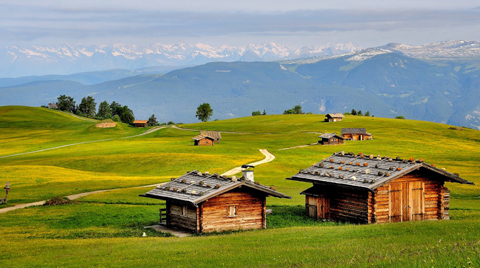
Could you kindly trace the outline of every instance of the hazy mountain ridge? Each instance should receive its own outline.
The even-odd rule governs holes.
[[[157,66],[174,66],[197,65],[215,61],[231,62],[236,61],[267,61],[292,58],[331,55],[354,51],[358,49],[351,44],[328,44],[324,46],[306,47],[299,49],[294,49],[284,45],[269,43],[257,45],[235,46],[225,46],[215,47],[203,44],[192,45],[181,43],[167,45],[159,43],[147,46],[130,45],[118,43],[111,45],[84,46],[80,45],[74,46],[67,44],[59,46],[34,46],[30,47],[12,46],[0,48],[0,77],[15,77],[37,75],[59,74],[63,75],[81,72],[101,71],[111,69],[127,69],[131,70]]]
[[[144,74],[88,86],[68,81],[45,81],[0,88],[0,105],[19,104],[37,106],[55,101],[59,94],[72,95],[78,102],[83,96],[92,95],[99,102],[105,100],[110,102],[114,100],[127,105],[134,110],[137,118],[148,118],[153,112],[161,121],[191,122],[195,121],[195,108],[204,101],[210,103],[214,110],[214,118],[220,119],[251,115],[251,111],[266,110],[268,114],[277,114],[300,103],[306,112],[320,113],[335,112],[347,112],[353,109],[368,110],[376,116],[393,117],[400,115],[410,118],[470,127],[480,129],[480,60],[473,58],[468,60],[451,58],[438,60],[407,57],[404,52],[394,51],[383,48],[371,48],[347,54],[323,58],[276,62],[216,62],[172,71],[164,75]]]

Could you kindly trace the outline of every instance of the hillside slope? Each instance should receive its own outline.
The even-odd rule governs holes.
[[[141,132],[139,130],[121,123],[114,128],[110,129],[99,129],[94,126],[96,122],[88,121],[73,116],[67,113],[41,108],[21,106],[0,106],[0,145],[2,149],[0,152],[0,156],[32,151],[77,142],[95,140],[132,135]]]

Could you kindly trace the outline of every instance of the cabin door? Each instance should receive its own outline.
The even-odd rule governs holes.
[[[306,195],[306,215],[313,218],[318,219],[317,200],[317,198],[315,197]]]
[[[423,182],[418,181],[416,182],[407,182],[391,183],[389,187],[389,221],[392,222],[413,221],[422,220],[424,219],[424,191]]]

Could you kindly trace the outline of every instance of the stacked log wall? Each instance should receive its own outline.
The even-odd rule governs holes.
[[[188,206],[187,207],[186,215],[182,215],[183,205],[174,203],[172,202],[167,209],[167,225],[174,227],[178,227],[196,232],[197,230],[197,208]]]
[[[214,144],[213,140],[212,140],[205,138],[204,139],[198,140],[196,143],[197,145],[202,146],[213,146]]]
[[[338,188],[333,191],[329,193],[330,198],[330,218],[335,220],[342,221],[361,223],[369,223],[368,214],[369,211],[368,206],[368,191],[362,191]]]
[[[444,210],[442,219],[450,220],[449,214],[449,210],[450,196],[450,190],[448,188],[444,187]]]
[[[263,195],[258,195],[244,191],[239,189],[226,193],[205,201],[202,205],[201,231],[203,232],[224,231],[246,229],[260,229],[266,227],[265,211],[266,197]],[[229,210],[230,206],[236,206],[236,216],[229,216]]]

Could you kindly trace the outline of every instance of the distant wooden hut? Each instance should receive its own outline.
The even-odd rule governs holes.
[[[213,138],[215,143],[219,143],[221,138],[221,133],[217,131],[202,131],[201,130],[200,135],[206,136],[210,136],[209,137]]]
[[[215,138],[211,137],[207,135],[203,135],[201,134],[192,138],[194,141],[194,146],[213,146],[215,141]]]
[[[371,140],[372,138],[372,134],[367,132],[365,128],[342,128],[341,133],[342,137],[346,140]]]
[[[291,198],[271,188],[253,181],[253,174],[240,178],[221,176],[217,174],[211,174],[192,171],[152,190],[141,196],[158,199],[166,200],[166,209],[161,210],[161,218],[166,219],[166,226],[186,229],[196,233],[245,229],[257,229],[266,228],[266,196],[272,196],[282,198]]]
[[[420,161],[412,160],[392,159],[387,157],[346,154],[342,152],[335,154],[287,179],[313,183],[313,187],[301,192],[305,195],[306,213],[309,217],[361,223],[380,223],[410,221],[426,220],[449,219],[449,205],[450,191],[444,186],[444,182],[455,182],[465,184],[474,184],[461,178],[457,174],[453,174]]]
[[[133,123],[134,126],[137,127],[148,127],[148,120],[135,120]]]
[[[344,144],[344,140],[343,137],[340,136],[335,133],[325,133],[318,137],[320,138],[320,139],[318,143],[322,145],[335,145]]]
[[[325,122],[333,122],[342,121],[344,117],[345,116],[341,113],[330,113],[328,114],[327,114],[325,118]]]

